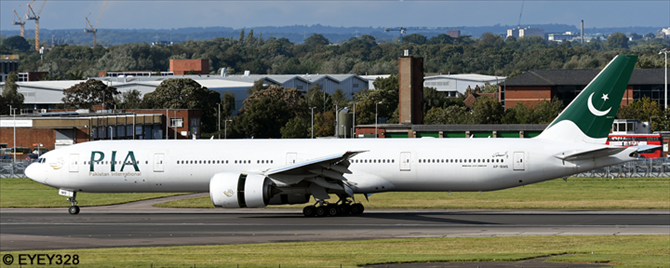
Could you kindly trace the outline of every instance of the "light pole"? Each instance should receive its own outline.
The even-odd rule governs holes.
[[[169,138],[169,130],[168,128],[170,123],[169,110],[170,109],[166,109],[166,118],[165,135],[165,139],[168,140]]]
[[[338,106],[339,105],[335,104],[335,137],[338,138],[339,138],[339,119],[338,112],[339,114]]]
[[[378,104],[381,104],[382,102],[383,101],[378,101],[380,102],[375,103],[376,108],[375,119],[375,138],[378,138],[378,125],[377,127],[378,121]]]
[[[670,48],[665,48],[659,52],[659,56],[661,53],[665,54],[665,63],[664,68],[665,72],[665,96],[664,94],[665,100],[665,110],[669,109],[668,108],[668,94],[667,96],[668,90],[668,72],[667,68],[668,64],[667,58],[668,60],[668,52],[670,52]]]
[[[317,107],[311,107],[309,108],[311,111],[311,139],[315,138],[314,137],[314,109]]]
[[[13,157],[12,170],[11,175],[12,173],[12,178],[14,178],[14,170],[16,162],[16,146],[17,148],[16,139],[16,108],[12,108],[12,106],[11,105],[7,105],[10,107],[10,115],[13,114]]]
[[[218,107],[217,114],[218,122],[217,120],[218,124],[218,139],[220,139],[220,107],[221,107],[220,103],[217,103]]]
[[[227,139],[227,122],[232,122],[232,120],[228,119],[230,120],[225,120],[224,123],[224,139]]]

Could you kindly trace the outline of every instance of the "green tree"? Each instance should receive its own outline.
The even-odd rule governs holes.
[[[18,79],[16,72],[11,72],[7,77],[2,94],[3,100],[3,106],[11,105],[13,109],[14,108],[21,109],[24,102],[24,97],[22,93],[18,93],[18,85],[16,82]]]
[[[9,114],[10,108],[8,105],[9,105],[5,99],[1,94],[0,96],[0,114]]]
[[[334,93],[331,97],[333,104],[337,105],[340,109],[344,107],[350,106],[349,105],[349,100],[347,100],[346,96],[343,90],[338,88]]]
[[[306,100],[309,107],[316,107],[315,111],[325,112],[333,106],[332,100],[329,94],[324,92],[318,82],[308,89]]]
[[[250,108],[254,100],[269,98],[283,102],[286,104],[287,108],[290,113],[285,121],[296,116],[305,116],[307,113],[307,108],[304,97],[304,92],[293,88],[286,88],[275,85],[263,90],[256,91],[245,99],[243,102],[243,106],[240,110],[240,113],[243,113]]]
[[[427,44],[451,44],[453,43],[453,39],[452,37],[445,34],[440,34],[431,38],[427,41]]]
[[[427,39],[424,35],[418,34],[409,34],[411,35],[406,35],[402,37],[402,43],[405,44],[411,44],[422,45],[426,43]]]
[[[628,38],[625,34],[618,32],[615,33],[610,35],[607,39],[607,45],[612,49],[628,49]]]
[[[487,47],[492,47],[497,49],[501,49],[502,48],[504,44],[504,40],[498,35],[496,35],[490,32],[487,32],[483,33],[478,43],[479,46],[484,47],[489,46]]]
[[[335,135],[335,115],[333,111],[328,111],[321,113],[315,114],[314,125],[315,137],[329,137]],[[310,133],[311,135],[311,130]]]
[[[26,52],[30,50],[31,46],[29,42],[23,37],[16,35],[18,36],[13,36],[9,37],[4,40],[3,45],[7,47],[10,50],[17,50],[22,52]]]
[[[617,119],[637,119],[643,121],[647,121],[651,120],[652,124],[651,126],[651,130],[654,131],[658,130],[660,121],[658,119],[664,118],[664,115],[660,105],[656,101],[652,101],[649,97],[646,96],[641,99],[637,100],[626,106],[620,108],[617,114]],[[652,118],[658,118],[657,120],[653,120]]]
[[[236,130],[247,137],[262,138],[278,138],[282,137],[281,129],[284,127],[291,118],[289,115],[291,114],[289,107],[285,101],[267,96],[252,100],[248,103],[248,107],[237,118],[235,126]]]
[[[229,91],[226,91],[223,96],[221,102],[221,116],[222,120],[226,120],[227,118],[231,117],[235,110],[235,95]]]
[[[354,95],[354,100],[358,103],[356,107],[356,118],[357,124],[371,124],[375,122],[375,112],[377,111],[378,118],[387,118],[392,123],[394,118],[397,122],[397,114],[399,99],[399,91],[398,76],[392,75],[387,78],[377,78],[373,83],[375,90],[364,90],[359,92]]]
[[[445,107],[449,100],[446,95],[442,92],[437,91],[435,88],[429,87],[424,87],[423,92],[423,96],[424,100],[423,105],[424,105],[423,109],[425,114],[433,108],[436,107],[441,108]]]
[[[287,122],[285,126],[281,128],[281,132],[282,138],[306,138],[311,136],[311,130],[309,130],[310,124],[306,118],[300,117],[294,117]]]
[[[81,70],[77,69],[76,70],[69,72],[66,73],[66,79],[69,80],[83,80],[84,78],[83,72]]]
[[[207,88],[202,86],[195,81],[189,78],[174,78],[165,80],[157,87],[155,91],[145,94],[142,103],[142,107],[152,109],[200,109],[202,114],[202,131],[207,133],[215,131],[217,126],[216,121],[217,104],[221,99],[220,94]]]
[[[100,80],[90,79],[75,85],[63,91],[64,96],[62,99],[64,106],[68,108],[91,109],[96,105],[103,105],[107,108],[114,107],[116,102],[114,97],[119,94],[118,90],[116,88],[108,86]]]
[[[654,120],[657,120],[658,122],[654,131],[670,131],[670,109],[665,109],[662,116],[660,118],[652,120],[652,127],[654,127]]]
[[[473,119],[472,119],[475,124],[497,124],[501,123],[504,113],[504,109],[498,100],[494,98],[482,96],[473,101]]]
[[[562,111],[564,109],[564,105],[562,101],[555,97],[550,101],[544,100],[540,103],[535,106],[535,113],[537,120],[535,123],[542,124],[548,124],[552,122]]]
[[[466,107],[453,105],[444,109],[444,118],[446,118],[445,124],[472,124],[473,122],[472,118],[473,118]]]
[[[536,114],[534,113],[534,109],[528,107],[522,103],[517,103],[515,107],[509,108],[505,111],[504,118],[502,119],[502,123],[507,124],[532,124],[537,121],[536,118]]]
[[[443,108],[439,107],[431,107],[431,109],[427,111],[424,117],[424,124],[430,125],[437,124],[446,124],[447,120],[446,115]]]
[[[317,47],[320,46],[326,46],[330,44],[330,41],[321,34],[314,33],[314,34],[304,40],[303,44],[308,47],[312,50]]]
[[[142,95],[140,91],[135,89],[130,90],[122,93],[114,97],[117,105],[117,108],[122,109],[138,109],[141,107],[142,99]]]

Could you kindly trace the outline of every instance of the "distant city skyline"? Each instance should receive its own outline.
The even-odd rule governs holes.
[[[312,25],[318,24],[339,27],[444,27],[504,25],[517,26],[523,5],[520,25],[541,24],[565,24],[578,26],[583,18],[586,28],[625,27],[638,26],[670,28],[670,1],[441,1],[239,1],[212,0],[208,1],[138,1],[110,0],[97,27],[103,29],[162,29],[194,27],[216,27],[249,28],[267,26]],[[51,0],[46,2],[40,21],[40,28],[53,30],[64,29],[84,29],[86,25],[85,17],[95,24],[105,1],[81,1]],[[12,25],[15,8],[21,17],[26,13],[28,0],[2,0],[0,4],[0,31],[19,30],[19,26]],[[28,31],[34,29],[34,21],[28,21],[25,26]],[[38,10],[44,0],[36,0],[33,8]]]

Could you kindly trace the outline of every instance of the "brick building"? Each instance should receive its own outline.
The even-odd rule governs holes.
[[[51,150],[61,147],[88,141],[103,140],[164,139],[185,139],[200,135],[200,110],[173,109],[175,110],[129,110],[114,112],[93,113],[88,111],[70,112],[54,112],[38,114],[27,114],[17,115],[15,119],[11,116],[0,116],[0,144],[9,148],[14,147],[14,125],[16,125],[16,147],[37,148],[32,144],[42,144],[44,148]]]
[[[172,72],[176,75],[195,74],[209,74],[209,59],[170,59],[169,63],[170,65],[170,72]]]
[[[597,69],[591,70],[532,70],[506,80],[505,85],[500,87],[501,91],[499,95],[499,99],[505,108],[513,107],[520,102],[528,106],[532,106],[544,100],[548,101],[556,97],[567,106],[588,84],[601,70]],[[660,104],[664,103],[664,69],[634,69],[621,103],[622,106],[628,105],[633,101],[645,97],[649,97]]]

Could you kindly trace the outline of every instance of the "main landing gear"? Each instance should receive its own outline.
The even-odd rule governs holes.
[[[68,198],[67,201],[71,202],[71,205],[68,210],[69,214],[74,215],[78,214],[80,212],[80,208],[77,206],[78,202],[76,200],[76,192],[74,192],[72,197]]]
[[[341,200],[334,204],[331,204],[324,201],[318,201],[313,205],[308,206],[304,207],[303,212],[304,217],[310,217],[315,216],[319,217],[328,216],[343,216],[351,214],[356,215],[362,214],[364,210],[364,206],[359,203],[353,203],[345,199],[346,200]]]

